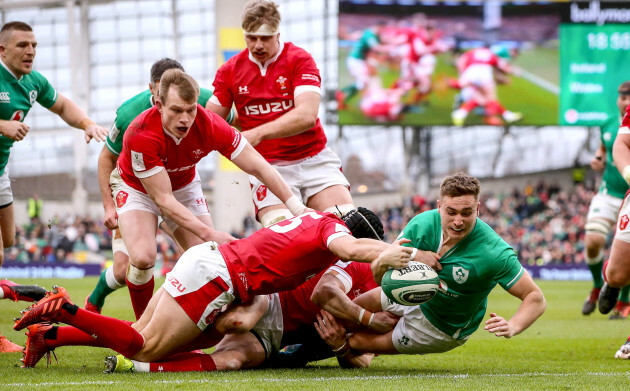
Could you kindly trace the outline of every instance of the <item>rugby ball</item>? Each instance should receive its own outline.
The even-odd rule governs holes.
[[[438,275],[430,266],[420,262],[410,261],[407,267],[396,269],[390,269],[384,274],[381,284],[382,290],[389,299],[397,303],[404,305],[417,305],[426,302],[435,296],[439,288],[440,282]]]

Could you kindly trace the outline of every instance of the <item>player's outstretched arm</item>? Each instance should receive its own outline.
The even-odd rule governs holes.
[[[303,132],[314,127],[316,123],[321,98],[319,94],[311,91],[307,91],[300,94],[294,98],[295,108],[289,111],[280,117],[274,120],[242,133],[254,147],[259,144],[262,140],[280,138],[292,136]]]
[[[209,100],[208,100],[205,107],[207,110],[211,111],[220,116],[224,119],[227,119],[228,115],[230,111],[230,108],[221,106],[213,103]]]
[[[407,265],[410,259],[412,248],[387,243],[380,241],[365,238],[357,239],[349,235],[345,235],[334,239],[330,243],[328,247],[331,252],[344,261],[352,261],[368,263],[372,262],[380,258],[379,262],[390,267],[397,268],[403,267]]]
[[[484,329],[494,334],[498,337],[510,338],[521,333],[529,327],[544,313],[546,306],[546,302],[543,293],[533,280],[527,271],[524,272],[520,279],[507,291],[512,295],[522,300],[522,302],[514,316],[507,321],[494,313],[490,314],[491,318],[487,320]]]
[[[118,156],[109,150],[105,144],[98,158],[98,170],[97,168],[98,179],[104,211],[104,224],[108,229],[113,230],[118,227],[117,214],[109,182],[110,176],[115,167]]]
[[[377,332],[384,333],[393,329],[397,322],[397,318],[388,316],[384,313],[373,313],[364,309],[352,301],[347,295],[344,284],[336,275],[340,274],[333,270],[329,270],[322,277],[314,289],[311,297],[311,301],[337,318],[345,320],[352,324],[359,326],[364,326]]]
[[[172,193],[171,183],[166,170],[162,169],[158,173],[151,176],[140,179],[147,193],[164,215],[181,227],[190,231],[196,235],[204,241],[215,241],[220,244],[234,240],[236,239],[230,234],[215,230],[207,226],[193,215],[189,210],[176,199]]]
[[[60,94],[59,93],[57,100],[49,109],[49,110],[58,115],[69,125],[76,128],[84,130],[85,134],[85,139],[88,143],[93,138],[100,142],[105,141],[109,131],[103,127],[94,123],[80,107],[71,100]]]

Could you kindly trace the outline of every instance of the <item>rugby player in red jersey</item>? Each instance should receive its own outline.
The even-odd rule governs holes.
[[[354,208],[347,180],[341,171],[341,161],[332,150],[326,147],[327,139],[317,114],[320,106],[321,80],[318,68],[311,55],[302,48],[281,40],[278,28],[281,17],[275,2],[267,0],[255,0],[247,3],[242,16],[242,22],[247,48],[227,61],[217,72],[213,83],[214,95],[205,106],[224,118],[228,115],[233,104],[238,112],[244,136],[268,162],[272,164],[287,182],[297,198],[313,209],[343,215]],[[250,175],[252,195],[259,220],[265,227],[293,215],[278,198],[268,192],[266,185]]]
[[[87,311],[71,303],[65,289],[58,288],[34,306],[26,310],[14,327],[17,331],[39,322],[62,322],[74,326],[93,338],[93,345],[108,347],[127,357],[144,362],[160,360],[179,352],[187,352],[195,348],[195,341],[214,320],[223,306],[236,302],[247,303],[255,296],[293,289],[334,263],[338,258],[361,262],[372,262],[393,267],[403,267],[410,260],[411,248],[369,239],[356,239],[351,232],[358,237],[373,236],[373,225],[363,223],[371,220],[372,213],[365,210],[360,213],[349,213],[345,222],[331,213],[308,212],[261,230],[247,238],[219,245],[214,242],[208,242],[187,250],[171,273],[167,274],[167,280],[154,296],[139,321],[134,324]],[[212,357],[205,355],[203,365],[203,370],[216,370],[216,365]]]
[[[123,140],[123,149],[110,179],[112,194],[116,204],[120,230],[130,258],[126,279],[137,320],[152,296],[154,287],[153,276],[156,254],[156,237],[157,217],[161,216],[176,240],[184,249],[212,240],[220,244],[234,239],[231,235],[214,230],[196,166],[201,159],[215,150],[231,160],[244,171],[256,177],[283,201],[293,199],[291,210],[295,213],[302,213],[306,207],[292,196],[291,191],[280,175],[257,153],[241,135],[215,114],[208,111],[198,104],[199,87],[194,79],[179,69],[169,69],[161,77],[159,98],[154,107],[142,113],[130,124]]]

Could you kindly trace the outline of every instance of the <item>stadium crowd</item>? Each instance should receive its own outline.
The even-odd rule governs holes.
[[[556,185],[542,180],[536,184],[529,184],[522,188],[515,188],[509,193],[483,193],[481,199],[480,217],[486,222],[516,250],[522,262],[529,265],[554,263],[577,264],[584,262],[584,225],[589,203],[595,192],[593,185],[578,182],[572,189],[561,189]],[[35,219],[25,225],[16,227],[16,245],[6,250],[6,262],[85,262],[111,259],[111,233],[100,220],[90,217],[65,216],[46,222]],[[436,207],[436,201],[419,195],[407,198],[401,205],[391,205],[374,209],[384,223],[386,241],[392,242],[413,216]],[[159,264],[172,264],[180,253],[171,238],[161,232],[157,239]],[[249,216],[244,219],[240,231],[230,233],[237,238],[247,237],[258,229],[253,217]]]

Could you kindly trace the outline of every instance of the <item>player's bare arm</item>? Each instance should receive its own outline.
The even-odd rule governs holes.
[[[48,109],[58,115],[69,125],[76,128],[81,129],[85,131],[85,139],[88,143],[93,138],[99,142],[105,141],[108,134],[107,129],[94,123],[85,113],[82,109],[71,100],[60,94],[59,94],[55,104]]]
[[[265,124],[249,130],[243,133],[243,134],[254,147],[259,144],[262,140],[280,138],[292,136],[303,132],[315,126],[321,98],[319,94],[311,91],[307,91],[300,94],[294,98],[295,108],[278,118]]]
[[[139,178],[147,193],[164,215],[181,227],[190,231],[204,241],[214,241],[220,244],[235,240],[235,238],[227,233],[214,230],[203,223],[198,219],[183,205],[177,201],[172,192],[171,183],[166,170],[162,169],[157,174],[144,178]]]
[[[391,254],[392,251],[398,251],[397,247],[401,247],[402,244],[409,243],[410,239],[402,238],[397,240],[389,247],[379,254],[377,258],[372,262],[371,267],[374,278],[377,284],[380,285],[382,280],[382,278],[386,271],[391,267],[397,268],[406,266],[408,262],[412,257],[414,252],[413,248],[407,247],[408,251],[408,257],[404,265],[398,266],[392,266],[389,262],[389,257],[394,254]]]
[[[303,213],[308,209],[294,196],[287,184],[277,171],[248,143],[243,150],[232,162],[245,172],[254,176],[267,186],[269,190],[285,203],[289,210],[296,216]],[[287,202],[290,198],[294,200]]]
[[[613,156],[615,164],[617,168],[627,182],[630,182],[630,133],[622,133],[620,129],[613,146]]]
[[[336,277],[339,273],[333,270],[329,270],[322,277],[314,289],[310,299],[319,307],[332,314],[334,317],[345,320],[358,326],[362,325],[362,319],[366,312],[363,308],[353,302],[347,295],[345,291],[344,286],[340,279]],[[384,333],[394,328],[397,322],[397,318],[393,316],[388,316],[388,312],[374,313],[374,317],[368,310],[365,317],[368,321],[367,327],[379,333]]]
[[[350,235],[346,235],[337,238],[331,241],[328,248],[331,252],[344,261],[352,261],[368,263],[372,262],[378,258],[380,258],[379,262],[394,268],[404,267],[408,264],[412,250],[411,248],[365,238],[357,239]]]
[[[220,116],[224,119],[227,119],[228,115],[230,111],[230,108],[223,107],[219,105],[213,103],[212,104],[210,100],[208,100],[205,107],[207,110],[211,111]]]
[[[521,333],[534,323],[544,312],[546,307],[546,302],[543,294],[539,287],[535,284],[528,272],[525,270],[520,279],[507,291],[512,295],[522,300],[522,302],[514,316],[507,321],[494,313],[490,314],[491,318],[486,321],[484,329],[498,337],[510,338]]]
[[[22,122],[18,121],[10,120],[0,120],[0,134],[5,137],[12,139],[16,141],[21,141],[26,135],[30,129],[30,127]]]
[[[110,176],[115,167],[118,156],[109,150],[105,144],[98,158],[98,179],[104,211],[104,224],[108,229],[113,230],[118,227],[116,207],[113,199],[109,182]]]
[[[366,368],[370,365],[374,355],[369,353],[365,354],[356,354],[351,350],[349,340],[347,336],[345,328],[340,324],[336,320],[331,314],[326,311],[322,310],[321,315],[317,314],[317,321],[314,325],[319,335],[332,349],[336,356],[341,367],[346,368]]]

